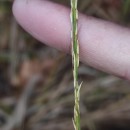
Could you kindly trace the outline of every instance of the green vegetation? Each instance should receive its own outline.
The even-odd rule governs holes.
[[[73,122],[75,130],[80,130],[80,110],[79,105],[80,95],[80,91],[81,85],[78,84],[78,75],[79,59],[79,50],[78,37],[77,30],[78,32],[78,27],[77,23],[78,19],[78,13],[77,6],[78,0],[71,0],[71,14],[72,30],[71,34],[72,36],[72,55],[73,69],[74,85],[74,95],[75,99],[74,112],[74,117]]]

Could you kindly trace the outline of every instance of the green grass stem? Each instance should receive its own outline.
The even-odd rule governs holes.
[[[78,0],[71,0],[71,19],[72,29],[71,33],[72,41],[72,55],[73,69],[74,85],[74,97],[75,101],[74,110],[74,115],[73,122],[75,130],[80,130],[80,109],[79,105],[80,97],[80,91],[81,85],[78,84],[78,75],[79,59],[79,50],[78,35],[78,12],[77,8]]]

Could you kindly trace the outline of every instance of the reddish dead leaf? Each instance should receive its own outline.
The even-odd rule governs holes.
[[[53,59],[47,59],[42,61],[38,60],[27,60],[22,63],[19,74],[18,75],[18,76],[13,79],[12,84],[15,86],[22,86],[26,84],[32,77],[32,76],[37,75],[39,74],[43,76],[43,82],[45,82],[45,81],[48,77],[53,69],[53,66],[55,66],[54,63],[55,65],[55,60]]]

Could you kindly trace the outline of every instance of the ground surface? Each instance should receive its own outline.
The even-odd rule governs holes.
[[[12,0],[1,1],[0,2],[0,123],[1,129],[3,126],[5,130],[72,130],[73,128],[72,121],[74,100],[73,99],[73,83],[71,59],[70,56],[42,44],[25,32],[17,25],[11,12]],[[83,81],[83,86],[81,90],[81,104],[82,130],[93,130],[94,125],[96,130],[130,130],[130,83],[113,76],[105,74],[83,64],[81,64],[79,70],[79,76],[81,81]],[[79,0],[79,10],[88,15],[115,22],[124,26],[130,26],[130,9],[129,11],[130,4],[129,0]],[[53,0],[69,7],[69,0]]]

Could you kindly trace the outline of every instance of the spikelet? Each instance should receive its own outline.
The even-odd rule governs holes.
[[[78,75],[79,59],[79,50],[78,35],[78,13],[77,6],[78,0],[71,0],[71,22],[72,28],[71,32],[72,44],[72,55],[73,69],[74,85],[74,96],[75,100],[74,111],[74,116],[73,123],[75,130],[80,130],[80,112],[79,103],[80,97],[80,93],[81,83],[79,86],[78,81]]]

